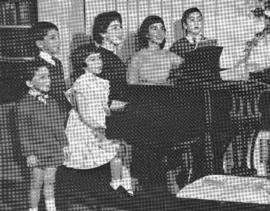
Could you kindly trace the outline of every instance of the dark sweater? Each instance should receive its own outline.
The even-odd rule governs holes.
[[[60,113],[59,108],[55,100],[49,97],[46,104],[37,100],[33,95],[27,94],[18,101],[16,109],[16,126],[18,130],[18,135],[22,150],[22,154],[26,157],[31,155],[35,155],[39,161],[38,167],[56,167],[62,164],[64,157],[63,151],[63,147],[68,144],[64,128],[64,118]]]
[[[103,61],[103,66],[102,71],[98,76],[104,79],[109,80],[111,88],[110,89],[110,95],[109,97],[110,101],[113,100],[127,101],[127,91],[126,70],[126,66],[120,58],[112,52],[104,48],[100,47],[99,47],[98,51],[100,52],[102,61]]]

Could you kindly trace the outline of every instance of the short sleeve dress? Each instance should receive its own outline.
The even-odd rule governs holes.
[[[85,73],[78,78],[68,92],[74,91],[75,95],[81,95],[80,101],[77,101],[78,109],[74,108],[70,111],[66,129],[66,134],[68,139],[70,155],[64,163],[65,166],[76,169],[89,169],[98,167],[111,161],[116,156],[119,146],[117,143],[107,139],[101,141],[95,137],[95,135],[90,127],[81,120],[81,116],[85,120],[91,122],[91,127],[102,127],[106,128],[105,122],[106,120],[106,114],[105,110],[108,109],[108,100],[110,87],[109,85],[109,81],[98,77],[90,73]],[[84,106],[83,113],[79,111],[81,106]]]

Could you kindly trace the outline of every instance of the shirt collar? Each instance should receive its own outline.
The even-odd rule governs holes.
[[[48,98],[49,97],[48,94],[44,94],[35,89],[30,89],[28,93],[39,101],[45,104],[46,104],[46,101]]]
[[[46,52],[42,51],[41,51],[39,55],[40,57],[49,63],[55,66],[56,65],[55,60],[53,60],[52,56]]]
[[[194,37],[190,35],[188,35],[187,34],[186,39],[190,42],[188,43],[195,44],[194,39],[195,37],[196,42],[198,42],[202,40],[203,40],[203,36],[200,34]]]
[[[115,55],[117,52],[117,47],[112,44],[108,42],[104,41],[100,46],[109,51],[114,53]]]

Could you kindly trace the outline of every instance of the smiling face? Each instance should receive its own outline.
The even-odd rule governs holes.
[[[90,72],[94,74],[98,74],[101,73],[103,64],[101,59],[100,57],[100,53],[93,53],[91,54],[86,58],[85,62],[87,66],[85,69],[87,72]]]
[[[53,29],[50,29],[47,34],[44,38],[43,40],[40,40],[36,42],[38,47],[43,51],[49,53],[50,55],[54,55],[58,53],[60,48],[60,43],[59,32],[57,30]]]
[[[149,26],[149,31],[147,35],[147,38],[150,40],[148,41],[156,44],[160,44],[164,41],[166,33],[164,25],[161,23],[154,23]]]
[[[103,34],[100,35],[103,36],[104,40],[105,41],[117,46],[118,45],[122,43],[123,39],[123,33],[122,24],[117,20],[111,22],[107,29],[107,32]]]
[[[26,81],[26,85],[30,88],[34,89],[42,93],[46,93],[50,91],[50,87],[51,81],[49,75],[49,71],[47,67],[45,66],[41,66],[43,67],[38,67],[38,68],[37,72],[36,70],[33,77],[31,81]]]
[[[198,12],[194,12],[190,14],[186,20],[186,23],[184,23],[184,27],[187,31],[187,33],[192,35],[195,36],[200,34],[202,30],[203,24],[203,19],[202,15]]]

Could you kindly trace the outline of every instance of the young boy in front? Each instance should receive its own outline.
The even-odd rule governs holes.
[[[30,211],[37,211],[40,198],[40,193],[43,183],[44,185],[44,193],[45,203],[47,211],[56,211],[54,193],[54,189],[55,175],[57,166],[62,165],[64,158],[64,147],[68,145],[67,139],[64,130],[64,120],[60,113],[57,102],[49,95],[51,82],[49,75],[49,71],[46,66],[33,63],[31,63],[24,74],[24,81],[29,90],[27,94],[18,101],[16,109],[16,123],[18,131],[18,135],[21,146],[22,154],[26,157],[27,165],[31,170],[30,203]]]
[[[35,57],[35,62],[40,64],[46,66],[49,71],[49,76],[51,80],[51,88],[49,92],[49,95],[54,98],[57,102],[59,106],[60,112],[67,117],[68,110],[70,109],[69,104],[65,97],[64,93],[66,90],[63,67],[61,61],[55,57],[59,53],[60,47],[60,41],[59,32],[57,26],[52,23],[48,22],[39,22],[33,26],[32,31],[33,29],[33,39],[37,48],[37,54]]]

